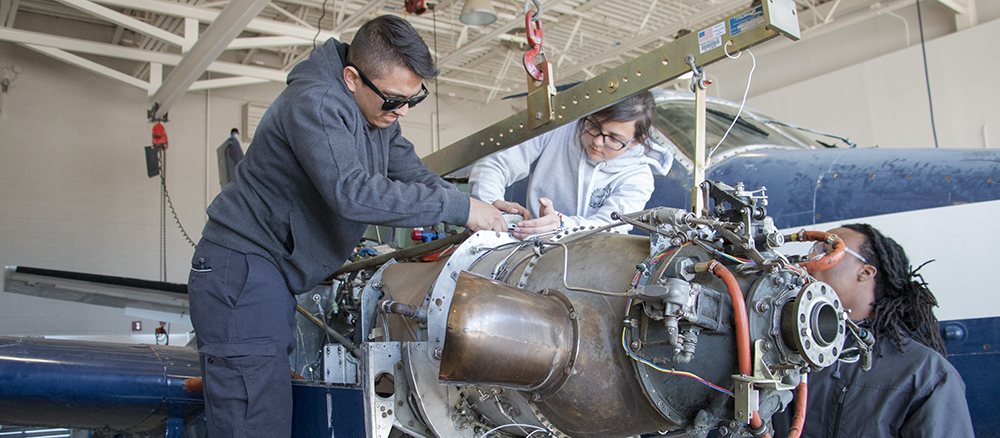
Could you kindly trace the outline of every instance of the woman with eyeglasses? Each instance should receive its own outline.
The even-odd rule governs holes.
[[[642,92],[625,99],[612,106],[530,140],[479,160],[472,168],[470,178],[470,191],[473,196],[495,206],[502,211],[521,214],[526,219],[517,223],[512,232],[519,238],[546,233],[562,228],[598,226],[613,222],[611,212],[632,212],[642,210],[652,194],[654,174],[665,175],[670,169],[673,159],[671,152],[650,141],[650,131],[655,115],[655,100],[650,92]],[[506,188],[530,174],[526,207],[516,202],[509,202],[504,199]],[[618,230],[627,231],[629,227],[623,226]]]

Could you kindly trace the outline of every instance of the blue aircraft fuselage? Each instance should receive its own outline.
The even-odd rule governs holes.
[[[893,213],[996,200],[1000,199],[1000,185],[996,181],[1000,173],[1000,151],[979,150],[905,149],[766,149],[738,153],[708,167],[707,178],[731,185],[742,181],[748,191],[765,186],[769,202],[768,212],[779,229],[804,226]],[[669,175],[655,180],[656,189],[646,207],[666,206],[683,208],[690,205],[693,175],[683,167],[675,165]]]

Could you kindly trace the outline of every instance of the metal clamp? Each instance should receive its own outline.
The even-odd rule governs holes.
[[[872,366],[872,355],[875,342],[874,336],[872,335],[871,331],[860,328],[857,324],[848,318],[848,313],[843,313],[845,322],[849,330],[857,342],[860,353],[861,366],[862,370],[866,372],[871,370]]]
[[[689,65],[693,74],[692,78],[691,91],[696,93],[696,89],[704,90],[712,83],[706,79],[706,75],[703,69],[699,69],[695,63],[695,59],[693,55],[687,55],[685,58],[685,63]]]
[[[534,4],[537,11],[537,15],[533,18],[534,22],[539,20],[542,12],[542,8],[541,4],[539,0],[525,0],[524,7],[524,14],[526,15],[529,13],[531,4]]]
[[[734,419],[749,424],[754,412],[759,409],[759,392],[756,388],[763,388],[782,391],[794,389],[795,385],[783,383],[779,377],[774,375],[763,358],[764,346],[764,340],[759,339],[754,342],[754,353],[753,376],[733,375],[735,404],[734,409]]]

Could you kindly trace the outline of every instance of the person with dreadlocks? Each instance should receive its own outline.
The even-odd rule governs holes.
[[[871,371],[863,371],[855,338],[849,334],[840,359],[834,365],[809,375],[807,413],[801,437],[974,437],[965,391],[965,385],[957,371],[945,358],[946,352],[933,309],[938,303],[917,268],[912,270],[907,255],[899,244],[868,224],[850,224],[829,231],[843,239],[848,252],[835,266],[812,274],[815,278],[828,284],[836,291],[851,320],[875,336]],[[772,417],[776,437],[784,437],[788,430],[791,411]],[[833,249],[820,241],[809,254],[816,257]]]

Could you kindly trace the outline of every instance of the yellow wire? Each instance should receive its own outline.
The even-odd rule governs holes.
[[[636,356],[628,347],[625,340],[627,328],[623,326],[621,341],[624,351],[634,360],[644,364],[658,371],[665,373],[690,377],[696,379],[714,389],[718,390],[720,387],[711,383],[695,374],[688,372],[664,369],[645,359]],[[629,299],[626,306],[626,316],[627,318],[628,310],[632,304],[632,299]],[[731,392],[724,390],[719,391],[722,392],[732,397],[735,397]]]

